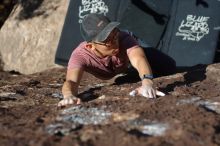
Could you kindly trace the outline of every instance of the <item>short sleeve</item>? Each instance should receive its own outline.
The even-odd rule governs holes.
[[[120,41],[120,48],[122,48],[126,50],[127,52],[128,53],[131,49],[136,47],[139,46],[137,40],[133,37],[127,33],[126,32],[122,32],[120,35],[120,39],[119,37]]]
[[[68,69],[79,68],[83,68],[84,67],[86,63],[84,57],[76,51],[72,51],[74,52],[72,53],[68,63]]]

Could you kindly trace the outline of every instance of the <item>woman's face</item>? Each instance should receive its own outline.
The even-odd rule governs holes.
[[[95,48],[95,52],[98,56],[103,57],[110,56],[114,56],[118,54],[119,52],[119,31],[120,33],[119,29],[115,28],[110,34],[106,40],[102,42],[91,42],[94,44]]]

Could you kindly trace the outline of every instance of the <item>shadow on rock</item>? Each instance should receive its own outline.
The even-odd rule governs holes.
[[[19,0],[18,3],[21,4],[22,8],[22,10],[20,12],[18,19],[22,20],[30,18],[36,15],[40,15],[44,13],[43,11],[39,13],[38,11],[38,13],[34,13],[34,11],[38,9],[41,5],[43,2],[43,0]]]
[[[83,102],[87,102],[98,98],[100,96],[96,94],[95,95],[94,91],[99,90],[101,90],[101,87],[93,87],[95,88],[90,88],[90,89],[79,94],[78,96]]]
[[[138,73],[139,72],[133,71],[135,72],[130,72],[124,75],[125,76],[120,76],[115,79],[115,81],[114,85],[121,85],[127,83],[136,83],[140,81],[140,79]]]
[[[184,75],[184,80],[182,81],[177,81],[173,83],[168,85],[163,89],[160,89],[165,92],[169,92],[173,91],[175,87],[180,86],[186,85],[187,86],[195,82],[200,81],[202,81],[207,78],[206,77],[205,72],[206,74],[206,69],[207,65],[198,65],[196,66],[191,67],[185,68],[187,67],[183,68],[179,68],[178,71],[178,72],[182,72],[186,71],[186,73]]]

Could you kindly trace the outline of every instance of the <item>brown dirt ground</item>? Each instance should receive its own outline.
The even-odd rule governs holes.
[[[213,80],[213,76],[220,77],[215,74],[209,74],[212,78],[207,77],[205,73],[206,66],[201,68],[187,72],[174,75],[153,79],[160,90],[164,91],[168,95],[155,99],[149,99],[139,96],[134,97],[127,95],[131,90],[140,85],[140,82],[128,83],[114,83],[115,80],[109,80],[105,81],[99,80],[88,74],[84,74],[79,90],[80,96],[84,101],[80,107],[83,109],[88,109],[87,112],[82,111],[78,116],[84,112],[84,118],[89,118],[92,116],[88,114],[88,110],[96,109],[103,109],[111,114],[110,118],[97,124],[83,124],[67,122],[63,124],[69,129],[67,133],[58,130],[55,132],[48,132],[48,125],[59,123],[58,117],[64,109],[57,108],[57,104],[60,99],[56,97],[60,95],[62,84],[65,79],[65,69],[52,69],[44,72],[31,75],[21,75],[14,73],[4,72],[0,72],[0,146],[68,146],[72,145],[77,146],[144,146],[148,145],[155,146],[184,146],[188,145],[195,146],[215,146],[220,145],[220,114],[219,110],[220,92],[220,85],[217,80]],[[140,130],[140,127],[128,124],[138,120],[143,129],[144,121],[151,123],[156,122],[169,124],[168,129],[161,135],[155,135],[147,134]],[[201,101],[215,101],[217,107],[215,111],[205,108]],[[67,106],[65,109],[71,108]]]

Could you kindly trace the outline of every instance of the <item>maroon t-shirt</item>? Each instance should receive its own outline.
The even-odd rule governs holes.
[[[87,42],[82,42],[78,47],[74,49],[68,63],[68,69],[81,68],[97,77],[101,77],[107,79],[112,77],[119,73],[125,72],[129,63],[128,55],[131,50],[138,46],[138,42],[131,36],[128,33],[121,31],[119,35],[119,53],[115,56],[108,56],[104,58],[101,58],[95,55],[92,51],[88,50],[85,46]]]

